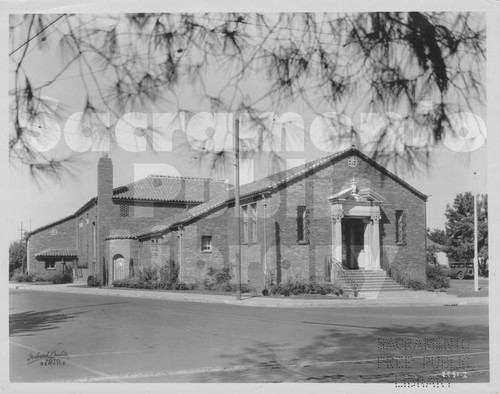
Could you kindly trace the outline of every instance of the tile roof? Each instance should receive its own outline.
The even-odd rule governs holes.
[[[201,203],[218,195],[227,191],[232,185],[223,180],[217,180],[209,178],[184,177],[180,177],[157,175],[151,175],[147,177],[123,186],[118,187],[113,189],[113,199],[134,200],[140,200],[164,202],[172,202]],[[97,197],[93,197],[73,214],[67,216],[37,228],[29,232],[28,237],[53,226],[74,218],[84,211],[93,204],[97,203]]]
[[[42,257],[77,257],[77,253],[76,249],[47,249],[35,254],[36,259],[37,258]]]
[[[240,186],[240,198],[244,198],[273,189],[285,183],[293,180],[322,165],[339,160],[348,155],[355,154],[366,161],[410,190],[425,201],[428,197],[420,192],[373,160],[353,147],[348,149],[326,156],[293,168],[282,171],[272,175],[244,185]],[[181,224],[211,211],[233,200],[235,191],[233,187],[222,194],[206,202],[196,206],[189,210],[169,218],[159,224],[140,230],[134,234],[136,238],[140,238],[163,233],[173,226]]]
[[[41,231],[49,228],[56,225],[60,224],[64,222],[75,218],[75,214],[72,214],[55,221],[53,221],[47,224],[37,228],[27,233],[28,238],[29,237],[34,234]]]
[[[186,202],[201,203],[226,191],[229,185],[222,180],[216,180],[208,178],[180,177],[155,175],[151,175],[143,179],[114,189],[113,194],[113,199],[129,199],[172,202]]]
[[[111,234],[104,239],[106,240],[110,240],[127,239],[135,239],[135,236],[132,234]]]

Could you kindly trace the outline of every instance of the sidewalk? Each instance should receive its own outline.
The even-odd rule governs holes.
[[[314,300],[307,299],[275,298],[260,296],[253,296],[249,294],[242,294],[242,301],[237,301],[234,295],[216,295],[175,292],[144,290],[137,289],[129,290],[118,288],[98,288],[80,287],[81,284],[40,285],[28,283],[9,283],[9,290],[44,291],[66,293],[137,298],[194,302],[227,304],[244,306],[259,307],[294,308],[309,308],[313,307],[322,308],[349,307],[376,307],[440,306],[488,305],[488,297],[461,298],[443,293],[417,292],[413,291],[376,294],[372,294],[370,298],[359,298],[341,299],[337,298]]]

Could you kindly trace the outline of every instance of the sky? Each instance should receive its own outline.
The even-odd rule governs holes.
[[[53,146],[47,153],[55,157],[71,156],[73,161],[68,167],[71,171],[58,180],[43,178],[34,180],[26,167],[13,162],[9,166],[9,188],[8,239],[19,239],[21,223],[24,229],[33,229],[73,213],[96,194],[96,168],[101,152],[83,152],[75,154],[73,149],[83,141],[79,138],[72,150],[69,146],[78,132],[76,115],[82,108],[86,97],[85,86],[79,78],[80,70],[75,66],[67,69],[60,77],[61,81],[42,91],[60,111],[43,127],[60,128],[61,134],[54,137]],[[431,228],[444,228],[446,204],[452,204],[456,194],[474,190],[473,171],[477,172],[477,193],[487,193],[487,147],[485,139],[487,131],[480,123],[485,121],[486,112],[484,108],[476,108],[474,121],[466,121],[453,140],[444,141],[433,147],[424,171],[408,172],[401,167],[388,163],[388,167],[417,189],[430,196],[427,205],[427,226]],[[163,152],[129,152],[140,145],[142,140],[138,133],[127,129],[126,123],[116,127],[118,144],[110,144],[110,157],[114,160],[114,187],[132,182],[150,173],[186,176],[206,176],[233,181],[233,167],[229,161],[225,167],[214,172],[206,161],[200,160],[201,154],[195,150],[187,148],[185,142],[188,135],[206,139],[213,136],[211,144],[231,146],[231,138],[227,138],[225,122],[218,122],[214,130],[206,130],[206,119],[200,116],[202,127],[193,127],[184,133],[173,132],[173,147],[166,146]],[[281,159],[281,169],[309,161],[349,146],[324,146],[314,130],[318,116],[301,103],[289,103],[276,115],[281,116],[286,112],[295,114],[299,127],[287,130],[287,145],[276,152]],[[55,49],[43,50],[35,47],[30,49],[28,66],[33,85],[37,86],[52,78],[59,64]],[[265,175],[278,169],[269,169],[266,155],[262,155],[253,161],[243,161],[241,174],[243,183]],[[151,121],[154,113],[169,113],[158,108],[149,108],[144,119],[130,118],[131,122]],[[192,103],[193,91],[187,87],[183,92],[186,102]],[[206,102],[192,106],[192,110],[199,113],[207,110]],[[251,81],[247,85],[248,90],[259,90],[259,84]],[[210,81],[215,87],[218,79],[225,80],[215,72]],[[353,114],[357,123],[362,114]],[[83,79],[88,83],[91,76],[87,76]],[[322,112],[329,112],[326,106]],[[99,128],[93,124],[89,128]]]

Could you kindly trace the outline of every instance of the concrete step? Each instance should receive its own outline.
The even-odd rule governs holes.
[[[409,290],[396,282],[391,278],[382,270],[372,271],[356,270],[346,271],[346,282],[344,286],[347,291],[353,291],[353,287],[351,281],[355,283],[358,287],[358,291],[361,293],[366,292],[379,292],[402,291]]]

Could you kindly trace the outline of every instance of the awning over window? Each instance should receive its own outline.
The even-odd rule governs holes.
[[[77,256],[77,250],[75,249],[47,249],[35,254],[36,259],[51,258],[76,258]]]

